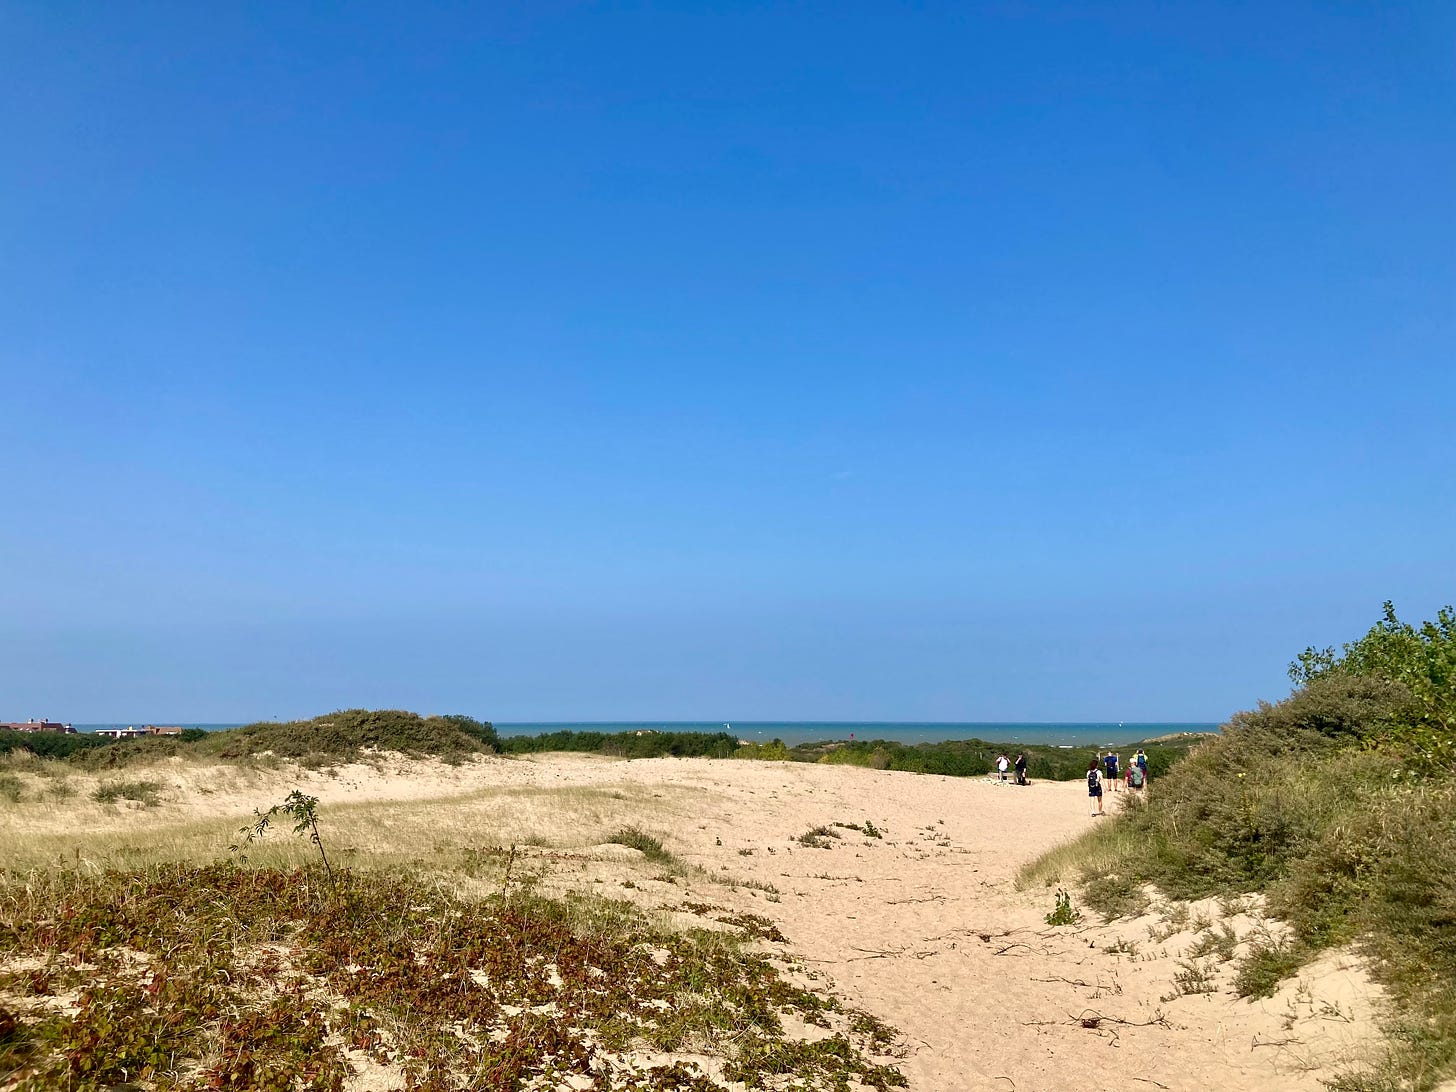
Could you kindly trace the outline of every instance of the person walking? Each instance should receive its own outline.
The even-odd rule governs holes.
[[[1142,784],[1146,786],[1148,779],[1148,760],[1143,750],[1139,748],[1134,757],[1133,764],[1142,771]]]
[[[1089,762],[1087,776],[1088,794],[1095,804],[1095,811],[1092,813],[1093,817],[1101,816],[1103,812],[1103,799],[1102,776],[1096,755]]]
[[[1119,757],[1115,751],[1109,750],[1104,757],[1105,778],[1111,787],[1111,791],[1116,791],[1119,777],[1118,769]]]

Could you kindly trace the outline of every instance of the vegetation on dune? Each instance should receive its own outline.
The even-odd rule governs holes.
[[[281,757],[298,758],[321,756],[331,759],[352,759],[370,750],[397,752],[413,757],[452,756],[495,751],[499,743],[493,726],[459,715],[426,717],[406,711],[353,709],[338,712],[306,721],[257,723],[228,731],[211,734],[204,744],[226,759],[267,751]]]
[[[1293,927],[1289,939],[1256,944],[1239,969],[1238,988],[1249,996],[1262,996],[1324,948],[1353,943],[1368,955],[1373,972],[1392,998],[1389,1055],[1367,1073],[1346,1076],[1330,1086],[1342,1090],[1427,1089],[1456,1072],[1456,618],[1448,608],[1420,628],[1401,623],[1388,603],[1383,621],[1342,650],[1306,650],[1290,668],[1296,688],[1287,699],[1236,715],[1217,738],[1210,738],[1153,785],[1145,801],[1135,800],[1114,820],[1030,867],[1023,878],[1053,883],[1071,862],[1081,862],[1085,904],[1109,916],[1138,910],[1144,883],[1182,899],[1263,890],[1271,912]]]
[[[224,731],[184,733],[180,736],[152,736],[97,744],[79,749],[72,761],[89,768],[117,768],[177,756],[245,760],[262,753],[312,764],[354,761],[372,752],[396,752],[410,756],[455,759],[471,754],[497,751],[499,742],[493,725],[463,715],[425,716],[406,711],[350,709],[302,721],[255,723]]]
[[[64,759],[85,751],[112,746],[114,742],[108,738],[90,734],[72,733],[0,731],[0,755],[24,751],[43,758]]]
[[[736,738],[725,732],[708,733],[704,732],[628,731],[614,733],[562,730],[533,736],[506,736],[499,741],[500,750],[507,754],[562,752],[585,752],[625,758],[645,758],[669,756],[726,758],[732,756],[738,746]]]
[[[770,960],[723,932],[662,930],[629,905],[592,898],[553,900],[520,891],[472,900],[410,875],[337,871],[332,885],[316,869],[256,870],[218,864],[101,873],[61,870],[0,878],[0,1070],[16,1089],[219,1088],[339,1090],[362,1065],[389,1067],[391,1082],[410,1090],[552,1088],[569,1077],[591,1078],[601,1090],[716,1090],[734,1081],[767,1088],[783,1075],[805,1090],[904,1086],[900,1072],[869,1057],[887,1050],[891,1032],[871,1017],[788,981]],[[790,1014],[824,1030],[814,1038],[787,1035],[783,1019]],[[628,1052],[689,1054],[677,1062],[633,1060]]]

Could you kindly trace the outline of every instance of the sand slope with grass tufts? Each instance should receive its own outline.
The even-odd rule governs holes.
[[[288,763],[237,767],[174,760],[99,776],[15,760],[0,811],[0,865],[27,869],[64,861],[96,866],[224,857],[242,825],[295,788],[319,798],[324,845],[337,863],[351,866],[414,865],[482,894],[509,880],[549,894],[585,890],[637,903],[670,921],[748,923],[764,943],[818,974],[840,996],[900,1030],[898,1068],[922,1092],[1085,1089],[1314,1090],[1372,1043],[1378,994],[1350,955],[1327,956],[1266,1001],[1246,1002],[1230,992],[1233,969],[1250,940],[1278,925],[1262,921],[1258,900],[1154,907],[1136,921],[1049,925],[1057,884],[1017,890],[1018,868],[1093,823],[1081,782],[1013,785],[826,765],[695,759],[612,760],[580,755],[549,755],[517,760],[484,757],[452,765],[379,756],[373,761],[311,772]],[[247,850],[255,864],[303,864],[313,850],[283,827]]]

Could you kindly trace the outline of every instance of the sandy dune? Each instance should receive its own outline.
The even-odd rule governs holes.
[[[779,925],[791,956],[826,975],[836,993],[902,1030],[904,1055],[898,1063],[914,1088],[927,1092],[973,1089],[1314,1090],[1345,1061],[1370,1048],[1378,995],[1352,957],[1328,956],[1271,999],[1249,1004],[1228,991],[1233,963],[1191,958],[1187,950],[1224,919],[1240,937],[1262,926],[1256,904],[1165,909],[1137,921],[1052,927],[1043,920],[1054,904],[1052,890],[1018,892],[1012,881],[1019,865],[1092,823],[1080,783],[1012,784],[817,765],[692,759],[617,761],[570,754],[518,760],[490,759],[457,766],[401,761],[345,767],[330,774],[301,771],[256,774],[178,767],[172,774],[170,803],[148,811],[156,828],[206,817],[240,821],[282,785],[298,785],[322,798],[326,821],[344,842],[364,843],[370,829],[429,846],[414,830],[457,828],[466,839],[487,828],[500,844],[530,841],[521,851],[547,887],[582,886],[672,912],[688,900],[763,915]],[[632,852],[598,847],[606,831],[633,822],[700,870],[686,877],[660,877]],[[137,822],[137,815],[87,804],[94,812],[72,817],[93,831]],[[843,827],[819,849],[797,841],[810,828],[869,821],[882,837]],[[46,821],[11,808],[0,824],[34,837]],[[1182,993],[1174,977],[1191,984],[1214,992]],[[1187,975],[1193,967],[1209,973],[1205,983]]]

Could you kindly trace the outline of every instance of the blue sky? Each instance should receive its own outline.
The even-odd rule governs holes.
[[[236,721],[368,704],[519,719],[1215,720],[1287,689],[1283,668],[1298,649],[1357,637],[1389,598],[1414,621],[1456,598],[1456,10],[1444,4],[534,4],[515,5],[0,4],[0,421],[0,718]]]

